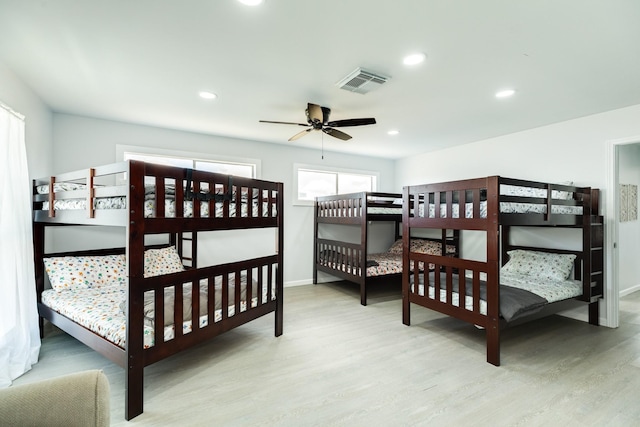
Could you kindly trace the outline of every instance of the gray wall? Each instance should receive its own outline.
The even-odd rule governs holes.
[[[379,191],[395,191],[394,161],[389,160],[325,152],[323,161],[319,150],[302,148],[304,143],[293,143],[289,145],[266,144],[252,141],[178,131],[63,114],[54,114],[53,137],[54,142],[53,169],[55,173],[80,169],[123,160],[116,158],[116,144],[183,151],[187,153],[209,153],[214,155],[257,158],[261,159],[261,179],[283,182],[285,187],[285,243],[285,281],[287,285],[310,283],[312,276],[313,226],[313,206],[293,206],[293,164],[298,163],[340,168],[373,170],[380,172]],[[238,233],[231,235],[222,233],[215,243],[209,243],[207,247],[217,260],[233,261],[230,254],[241,253],[245,256],[259,255],[264,248],[250,244],[248,239],[237,239]],[[89,245],[113,246],[123,243],[124,236],[121,230],[105,228],[90,231]],[[81,235],[63,240],[57,238],[57,250],[72,250],[78,245],[87,245],[86,231]],[[271,246],[274,238],[266,233],[263,239]]]

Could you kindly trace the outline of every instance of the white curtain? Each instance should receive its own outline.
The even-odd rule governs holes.
[[[38,360],[40,346],[33,260],[33,252],[31,200],[31,188],[27,164],[25,140],[25,126],[23,117],[0,103],[0,388],[8,387],[13,380],[29,370]]]

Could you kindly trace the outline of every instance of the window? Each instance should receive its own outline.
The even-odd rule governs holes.
[[[303,165],[294,165],[294,181],[296,184],[297,192],[294,203],[298,205],[312,205],[315,197],[330,195],[351,193],[363,191],[376,191],[378,174],[374,172],[345,170],[334,169],[328,170],[316,167]]]
[[[189,153],[143,147],[135,147],[131,146],[117,145],[116,150],[116,158],[126,160],[137,160],[164,165],[179,167],[237,176],[252,178],[258,178],[259,172],[260,161],[256,159],[239,159],[200,153]]]

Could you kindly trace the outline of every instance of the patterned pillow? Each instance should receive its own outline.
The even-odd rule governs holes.
[[[411,239],[410,249],[412,253],[413,252],[434,255],[441,255],[441,243],[436,241],[421,239]]]
[[[401,239],[397,239],[391,246],[387,251],[387,253],[394,254],[402,254],[403,246],[403,240]]]
[[[421,253],[433,255],[441,255],[441,243],[437,241],[417,238],[411,239],[410,248],[411,252]],[[393,245],[389,248],[387,252],[393,254],[402,254],[402,238],[393,243]],[[447,245],[447,253],[455,253],[455,246]]]
[[[503,184],[500,187],[500,194],[503,195],[513,196],[547,198],[547,193],[546,189],[517,186]],[[556,190],[552,190],[552,198],[555,199],[569,200],[573,199],[573,192]],[[562,182],[561,185],[566,185],[570,186],[574,183],[569,181],[565,182]]]
[[[572,254],[561,254],[521,250],[513,250],[507,252],[510,258],[508,262],[502,267],[502,271],[518,274],[521,274],[554,280],[566,280],[571,273],[576,255]]]
[[[67,191],[77,190],[86,188],[87,185],[68,182],[61,182],[57,183],[54,183],[54,192]],[[49,185],[40,185],[36,187],[37,194],[49,194]]]
[[[59,292],[67,290],[73,291],[91,288],[114,288],[112,287],[126,284],[126,260],[124,255],[108,255],[104,256],[75,256],[55,257],[45,258],[44,261],[46,271],[53,289]]]
[[[184,266],[179,255],[176,250],[175,246],[165,247],[167,248],[155,249],[150,249],[145,251],[144,258],[144,278],[184,271]]]

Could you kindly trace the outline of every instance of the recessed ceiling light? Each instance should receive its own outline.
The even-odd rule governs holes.
[[[496,98],[507,98],[512,96],[515,94],[515,90],[511,89],[505,89],[507,90],[502,90],[497,92],[495,95]]]
[[[240,2],[245,5],[252,6],[256,6],[261,4],[262,2],[263,4],[263,0],[237,0]]]
[[[218,96],[214,93],[206,91],[201,91],[200,93],[199,91],[199,96],[204,99],[216,99],[217,97]]]
[[[426,55],[423,53],[417,53],[406,56],[403,60],[403,64],[411,66],[412,65],[416,65],[423,62],[426,58]]]
[[[398,135],[399,133],[399,131],[397,130],[390,130],[386,133],[388,133],[388,135]]]

